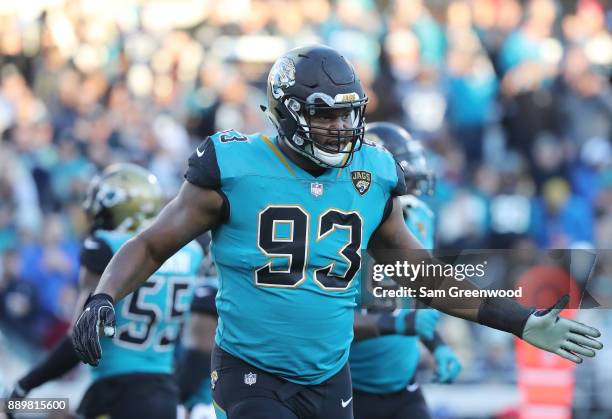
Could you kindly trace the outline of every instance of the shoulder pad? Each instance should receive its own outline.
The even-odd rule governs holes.
[[[246,135],[234,130],[229,130],[216,133],[210,137],[212,143],[215,151],[216,161],[214,162],[218,165],[221,187],[226,182],[253,173],[257,173],[260,168],[256,162],[260,162],[263,148],[266,147],[263,140],[264,136],[258,133]]]
[[[111,244],[106,240],[98,236],[97,231],[85,238],[81,246],[79,258],[80,265],[89,271],[98,275],[102,274],[113,255],[114,251]]]
[[[375,174],[377,181],[383,183],[383,187],[391,192],[391,196],[400,196],[405,194],[405,181],[403,171],[400,165],[396,162],[391,153],[378,143],[373,146],[367,146],[362,148],[363,156],[365,161],[365,165],[370,167]]]

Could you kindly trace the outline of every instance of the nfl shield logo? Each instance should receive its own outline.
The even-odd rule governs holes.
[[[256,383],[257,377],[257,375],[251,372],[248,372],[250,373],[244,375],[244,383],[247,385],[251,386]]]
[[[320,197],[323,193],[323,184],[321,183],[313,182],[315,183],[311,183],[311,193],[316,197]]]

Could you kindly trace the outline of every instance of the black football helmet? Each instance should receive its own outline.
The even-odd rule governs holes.
[[[353,153],[361,147],[365,128],[364,116],[367,97],[352,65],[334,49],[320,44],[293,49],[281,56],[273,65],[268,77],[267,86],[268,108],[266,112],[275,126],[281,139],[287,143],[292,149],[323,167],[346,167],[352,159]],[[349,109],[352,127],[348,129],[329,129],[310,124],[310,120],[313,116],[340,109]],[[325,145],[315,142],[311,134],[314,128],[318,136],[332,138],[337,141],[330,141]]]
[[[410,134],[404,129],[398,125],[386,122],[377,122],[366,125],[366,139],[372,141],[382,144],[394,157],[404,170],[407,189],[409,194],[418,195],[426,194],[432,196],[435,185],[435,176],[428,166],[424,148],[420,142],[412,138]]]

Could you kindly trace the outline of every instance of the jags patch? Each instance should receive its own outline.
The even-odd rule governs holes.
[[[364,195],[369,189],[371,184],[372,176],[370,172],[366,171],[358,170],[360,171],[352,171],[351,176],[352,182],[355,188],[360,195]]]

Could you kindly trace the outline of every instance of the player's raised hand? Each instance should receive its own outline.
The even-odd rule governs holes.
[[[603,344],[592,338],[598,338],[601,334],[598,330],[575,321],[559,316],[559,314],[569,302],[569,296],[565,295],[551,309],[536,311],[528,318],[522,333],[522,339],[537,347],[556,354],[575,363],[582,363],[582,357],[595,357],[595,350],[603,349]]]
[[[101,349],[99,340],[100,334],[100,326],[102,326],[105,335],[109,337],[113,336],[115,332],[115,314],[113,304],[113,298],[106,294],[101,293],[90,296],[86,302],[85,306],[74,327],[72,335],[73,345],[78,356],[83,362],[93,366],[97,366],[101,357]]]
[[[460,361],[452,349],[444,344],[439,346],[434,350],[433,354],[436,366],[436,376],[435,381],[441,383],[450,384],[457,378],[462,368]]]

